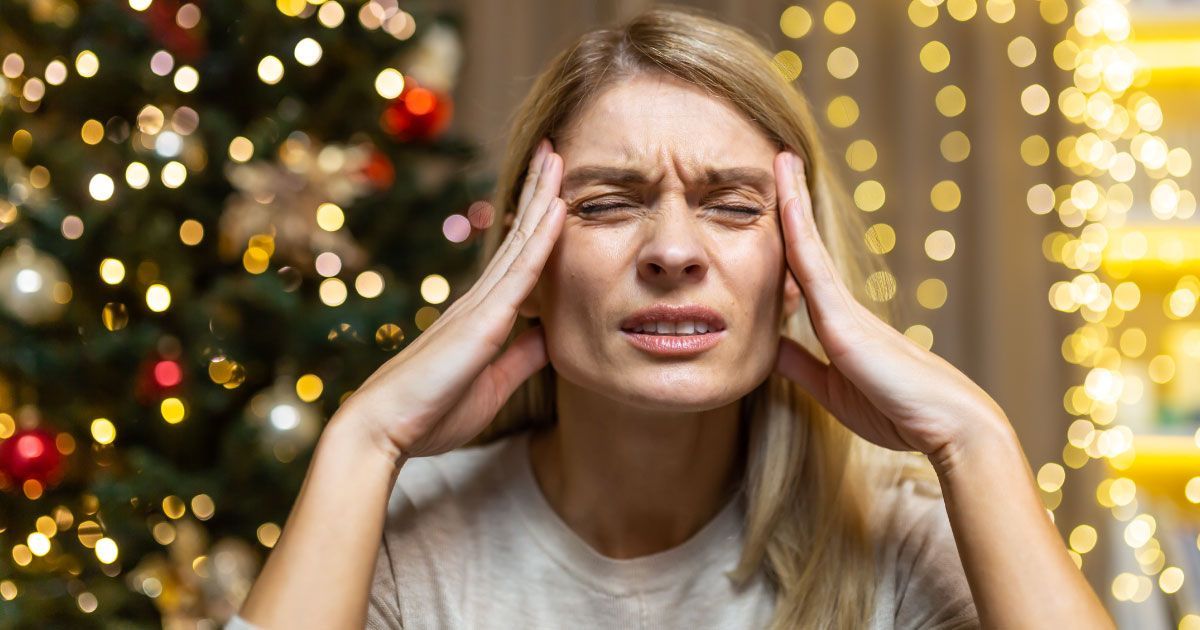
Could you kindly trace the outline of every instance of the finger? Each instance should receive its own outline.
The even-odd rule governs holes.
[[[481,284],[481,291],[488,294],[509,275],[511,267],[533,240],[548,213],[555,207],[566,207],[558,196],[562,173],[562,157],[552,153],[547,156],[543,174],[537,190],[520,222],[512,228],[510,235],[512,242],[500,258],[495,270],[487,280]],[[553,235],[557,238],[557,229]],[[550,252],[548,246],[544,252]]]
[[[828,390],[828,377],[829,367],[795,340],[781,335],[780,339],[776,370],[786,378],[797,383],[814,397],[824,408],[829,409]]]
[[[536,284],[561,230],[566,213],[566,203],[556,197],[552,202],[551,207],[505,275],[498,282],[489,298],[506,308],[511,308],[514,314]]]
[[[511,221],[514,215],[520,217],[532,198],[539,182],[541,173],[545,164],[545,158],[550,151],[550,143],[544,137],[535,148],[529,164],[516,207],[512,213],[506,213],[506,220]],[[497,250],[497,254],[504,249],[510,240],[507,238]]]
[[[531,159],[527,177],[522,189],[517,208],[517,213],[520,217],[520,211],[528,205],[533,196],[536,185],[539,179],[545,163],[545,158],[549,151],[549,141],[543,138],[538,144]]]
[[[791,153],[785,152],[777,158],[775,166],[781,204],[782,226],[786,243],[785,251],[789,265],[805,295],[815,328],[848,323],[859,314],[855,308],[857,304],[848,288],[843,283],[835,265],[817,229],[801,161]]]
[[[519,232],[516,227],[509,227],[504,239],[475,284],[483,294],[487,293],[499,279],[507,266],[515,256],[514,248],[522,246],[521,242],[529,232]],[[550,154],[548,141],[544,140],[539,146],[539,151],[545,149],[545,154],[537,164],[538,169],[531,169],[523,190],[517,211],[517,217],[523,221],[528,209],[533,204],[537,191],[545,189],[544,178],[541,173],[547,165],[547,158]],[[507,218],[512,220],[512,214],[507,214]]]

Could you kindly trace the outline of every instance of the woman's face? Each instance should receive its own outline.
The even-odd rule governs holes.
[[[579,386],[641,408],[695,412],[715,408],[743,397],[766,378],[774,368],[782,316],[797,307],[800,291],[786,270],[773,170],[777,148],[736,109],[671,76],[641,75],[608,90],[581,112],[553,147],[564,159],[561,197],[569,204],[564,226],[537,285],[521,312],[542,318],[550,362],[561,377]],[[702,311],[652,314],[639,318],[638,311],[658,305],[699,307]],[[710,332],[699,334],[697,324],[706,322]]]

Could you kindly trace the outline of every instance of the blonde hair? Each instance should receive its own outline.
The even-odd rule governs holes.
[[[877,302],[864,294],[869,273],[883,270],[882,260],[864,250],[865,225],[829,166],[809,104],[778,70],[766,49],[748,34],[695,9],[667,5],[649,9],[618,26],[587,32],[550,62],[510,120],[510,136],[493,201],[498,217],[485,235],[481,267],[492,258],[506,232],[504,216],[515,211],[526,168],[539,139],[562,132],[577,113],[607,87],[640,73],[668,73],[734,105],[780,148],[795,151],[805,163],[816,220],[823,239],[845,281],[862,303],[886,321],[894,321],[892,302]],[[871,617],[875,593],[874,546],[868,520],[873,499],[885,484],[895,483],[904,461],[854,435],[794,383],[774,374],[740,401],[742,420],[749,426],[743,490],[746,495],[745,542],[740,561],[729,576],[740,584],[762,568],[776,594],[773,627],[865,627]],[[554,369],[548,365],[519,388],[487,429],[471,443],[480,444],[554,422]],[[805,307],[784,320],[782,333],[798,341],[819,358],[827,359],[813,332]],[[513,337],[532,324],[519,317]]]

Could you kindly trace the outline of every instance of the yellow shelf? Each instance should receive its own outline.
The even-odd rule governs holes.
[[[1115,228],[1109,238],[1109,244],[1104,251],[1102,265],[1108,275],[1117,279],[1135,278],[1148,285],[1142,288],[1167,289],[1173,288],[1177,280],[1185,274],[1200,272],[1200,227],[1185,227],[1178,225],[1153,225]],[[1123,245],[1125,235],[1131,232],[1138,232],[1145,240],[1144,251],[1135,256],[1129,256]]]
[[[1169,498],[1187,510],[1200,514],[1200,505],[1190,503],[1185,496],[1185,487],[1189,479],[1200,474],[1200,448],[1192,435],[1136,435],[1134,439],[1133,449],[1135,454],[1128,467],[1122,469],[1110,468],[1114,476],[1128,477],[1142,490],[1159,497]]]

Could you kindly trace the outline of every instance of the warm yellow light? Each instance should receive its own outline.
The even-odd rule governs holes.
[[[448,282],[443,276],[436,274],[432,274],[424,278],[420,286],[420,292],[424,300],[431,304],[442,304],[449,296],[450,290],[450,286]]]
[[[116,434],[116,429],[114,424],[106,418],[95,418],[91,425],[91,433],[95,441],[100,444],[110,444],[115,440]]]
[[[384,281],[382,275],[374,271],[364,271],[357,276],[355,280],[355,289],[361,296],[368,299],[377,297],[382,294],[384,287]]]
[[[828,119],[833,126],[840,128],[846,128],[851,126],[858,120],[860,112],[857,102],[850,96],[841,95],[834,98],[830,101],[827,107],[826,114]]]
[[[109,285],[115,285],[120,283],[125,277],[125,269],[122,262],[113,258],[106,258],[101,262],[99,272],[102,280]]]
[[[1023,36],[1019,36],[1010,41],[1007,51],[1010,62],[1016,66],[1024,68],[1030,66],[1036,59],[1036,47],[1032,41],[1027,37]]]
[[[1037,481],[1040,488],[1046,492],[1054,492],[1060,489],[1065,479],[1065,469],[1059,464],[1052,462],[1042,465],[1037,474]]]
[[[938,73],[946,69],[950,62],[950,53],[948,48],[940,41],[935,40],[929,42],[923,46],[919,54],[920,63],[925,70],[932,73]]]
[[[375,80],[375,87],[378,94],[384,98],[389,99],[393,99],[399,96],[403,91],[405,83],[405,78],[400,72],[392,68],[386,68],[379,73]]]
[[[170,397],[163,400],[160,404],[160,412],[166,422],[172,424],[177,424],[185,418],[186,412],[185,406],[180,399],[174,397]]]
[[[93,119],[89,119],[81,126],[81,138],[86,144],[93,145],[99,144],[103,140],[104,134],[104,126],[98,121]]]
[[[953,235],[949,232],[945,230],[936,230],[927,236],[925,243],[925,251],[928,257],[936,261],[943,261],[947,260],[953,256],[955,249],[955,241]]]
[[[98,57],[91,50],[84,50],[77,55],[75,62],[77,74],[88,79],[98,73],[100,63]]]
[[[154,284],[147,288],[145,297],[147,305],[153,312],[163,312],[169,308],[171,301],[171,295],[169,290],[165,285],[159,284]]]
[[[179,235],[181,242],[187,245],[192,246],[198,245],[203,239],[204,235],[204,229],[202,224],[198,221],[194,219],[186,219],[180,224]]]
[[[272,55],[267,55],[261,59],[257,67],[257,73],[260,80],[269,85],[273,85],[277,83],[282,79],[284,72],[284,67],[280,59]]]
[[[860,139],[852,142],[848,147],[846,153],[846,159],[847,163],[853,170],[860,171],[865,171],[871,169],[876,163],[878,155],[874,144],[865,139]]]
[[[344,282],[337,278],[327,278],[320,283],[318,291],[321,301],[326,305],[332,307],[339,306],[345,302],[348,294],[347,288]]]
[[[827,69],[831,76],[840,79],[846,79],[854,75],[857,71],[859,67],[859,61],[858,57],[854,51],[847,47],[843,46],[834,49],[829,55],[827,61]]]
[[[98,201],[107,201],[112,197],[114,190],[114,183],[111,177],[105,174],[101,173],[93,176],[89,182],[89,193],[92,198]]]
[[[780,30],[785,36],[795,39],[802,37],[808,33],[811,29],[813,21],[810,13],[802,7],[792,5],[783,11],[780,18]]]
[[[828,6],[824,14],[824,24],[829,31],[835,34],[844,34],[853,28],[856,20],[856,16],[852,7],[845,2],[838,0]]]
[[[119,553],[117,544],[112,538],[104,537],[95,542],[95,552],[98,559],[105,564],[110,564],[116,560]]]
[[[965,110],[966,104],[965,94],[960,88],[954,85],[947,85],[939,90],[935,97],[935,104],[938,110],[943,116],[950,117],[954,117],[960,114]]]
[[[794,81],[801,73],[803,69],[803,63],[798,54],[790,50],[782,50],[775,54],[773,58],[773,66],[786,81]]]
[[[941,308],[945,303],[948,297],[948,288],[944,281],[936,278],[930,278],[922,281],[918,286],[917,291],[917,299],[919,304],[923,307],[931,310]]]
[[[886,199],[885,189],[881,183],[875,180],[866,180],[858,185],[855,189],[853,196],[856,204],[862,211],[869,212],[873,212],[879,210],[883,205]]]
[[[27,544],[32,554],[39,557],[44,556],[50,551],[51,544],[49,538],[44,534],[39,532],[35,532],[28,535],[27,540]]]
[[[345,14],[340,2],[323,2],[320,7],[317,14],[318,21],[327,28],[335,28],[341,24],[344,19]]]
[[[305,374],[297,380],[295,388],[298,397],[305,402],[312,402],[316,400],[321,396],[324,386],[322,380],[314,374]]]
[[[198,70],[188,65],[178,67],[174,76],[173,83],[177,90],[185,93],[192,92],[198,86],[199,78]]]
[[[319,227],[324,230],[332,232],[341,228],[344,223],[344,214],[341,208],[335,204],[327,202],[319,205],[316,211],[316,220]]]
[[[896,237],[894,229],[889,225],[885,223],[877,223],[868,228],[864,236],[865,241],[869,250],[874,253],[879,254],[884,254],[892,250],[895,247]]]
[[[130,163],[127,167],[125,173],[126,181],[131,188],[138,189],[142,189],[148,185],[150,177],[148,169],[145,164],[136,161]]]
[[[312,66],[319,62],[322,56],[323,52],[322,48],[316,40],[306,37],[298,42],[294,49],[294,55],[297,61],[303,65],[308,66]]]
[[[160,178],[163,184],[169,188],[177,188],[185,182],[187,177],[187,169],[181,162],[172,160],[164,165],[162,169]]]
[[[1023,90],[1021,96],[1021,103],[1024,110],[1031,115],[1039,115],[1044,113],[1048,110],[1050,101],[1049,94],[1045,87],[1038,84],[1032,84]]]
[[[932,349],[934,339],[932,331],[928,326],[921,324],[914,324],[906,329],[903,334],[919,346],[927,350]]]
[[[933,186],[930,196],[931,202],[934,208],[942,212],[950,212],[956,209],[960,205],[961,199],[961,191],[958,185],[952,180],[942,180]]]
[[[242,136],[238,136],[231,141],[228,150],[229,157],[236,162],[246,162],[253,156],[254,146],[252,142],[247,138]]]

